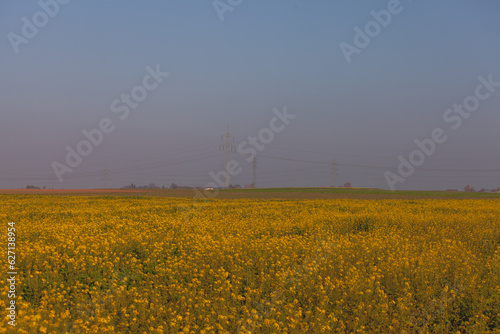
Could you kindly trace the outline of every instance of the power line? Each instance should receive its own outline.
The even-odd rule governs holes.
[[[327,165],[331,165],[331,163],[322,162],[316,161],[307,160],[295,159],[279,157],[264,155],[259,155],[259,157],[269,158],[274,159],[292,161],[301,162],[318,164]]]
[[[481,159],[475,158],[470,158],[462,157],[458,159],[448,158],[432,158],[432,161],[450,161],[454,162],[471,161],[482,161],[497,162],[500,160],[497,158],[492,158],[488,159],[482,158]],[[394,156],[365,155],[361,155],[340,153],[336,152],[335,155],[343,156],[348,157],[367,158],[376,159],[389,159],[393,160],[398,158]],[[319,154],[324,155],[329,155],[333,152],[315,151],[293,148],[273,147],[275,146],[266,148],[267,149],[276,150],[293,151],[298,152]]]
[[[500,172],[500,169],[462,169],[440,168],[423,168],[415,167],[416,170],[426,171],[430,171],[463,172]],[[260,155],[260,157],[264,157],[269,158],[281,160],[293,161],[309,163],[328,165],[331,165],[331,163],[316,161],[309,160],[295,159],[280,157],[264,155]],[[337,166],[355,167],[366,168],[375,168],[390,169],[394,169],[396,166],[378,166],[370,165],[352,164],[348,164],[336,163]]]
[[[120,162],[120,167],[113,169],[113,177],[117,176],[120,180],[131,174],[135,177],[141,177],[139,174],[143,171],[190,163],[216,157],[217,153],[208,153],[205,149],[209,145],[200,143],[187,148],[179,148],[160,153],[152,153],[142,157],[135,156],[127,158],[110,160],[106,158],[106,162]],[[336,186],[337,174],[341,171],[342,175],[347,174],[349,170],[366,169],[359,178],[366,178],[373,173],[379,173],[379,169],[397,170],[399,162],[389,166],[358,163],[337,163],[334,158],[333,162],[320,161],[313,159],[300,159],[277,156],[271,153],[267,155],[259,155],[264,158],[316,165],[301,169],[291,169],[261,173],[258,180],[273,180],[281,177],[292,178],[299,174],[301,178],[312,177],[320,177],[329,173],[326,169],[322,171],[313,169],[328,165],[332,175],[332,186]],[[482,178],[487,182],[499,178],[500,169],[454,168],[425,168],[415,167],[415,174],[411,177],[422,182],[427,182],[425,178],[440,178],[452,180],[460,178],[469,180]],[[8,182],[26,181],[33,182],[44,182],[57,181],[57,177],[53,174],[46,174],[36,170],[24,170],[8,171],[4,170],[0,172],[7,177],[0,177],[0,180]],[[80,171],[76,170],[65,175],[65,181],[69,182],[84,179],[104,177],[104,187],[108,188],[111,172],[107,164],[104,173],[100,170]],[[227,126],[227,132],[220,137],[223,142],[220,146],[225,153],[225,163],[226,187],[230,185],[229,160],[230,152],[235,152],[234,138],[229,132],[229,126]],[[185,179],[195,182],[199,179],[206,179],[208,175],[185,175],[167,174],[155,171],[155,178],[164,178],[173,177]],[[294,152],[312,153],[325,155],[325,152],[313,151],[291,148],[267,147],[270,149]],[[255,186],[257,182],[257,161],[255,156],[252,163],[252,182]],[[336,155],[366,158],[389,158],[394,159],[394,157],[389,157],[362,155],[350,155],[336,153]],[[461,161],[457,159],[429,159],[429,162],[442,160]],[[483,161],[487,159],[472,159],[476,161]],[[376,180],[384,179],[381,174]],[[460,160],[466,163],[467,157]],[[93,158],[87,161],[93,163]],[[164,157],[168,153],[168,160]],[[435,182],[446,182],[441,180]],[[247,177],[251,176],[246,172]]]

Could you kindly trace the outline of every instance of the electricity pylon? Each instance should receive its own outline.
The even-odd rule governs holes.
[[[109,170],[107,166],[106,167],[104,171],[104,188],[107,189],[107,187],[109,176]]]
[[[333,160],[332,167],[332,187],[335,187],[337,171],[337,165],[335,161],[335,157]]]
[[[225,151],[225,179],[226,181],[225,188],[229,188],[230,182],[230,178],[229,165],[228,167],[229,162],[229,158],[230,152],[235,152],[235,146],[231,144],[234,142],[234,137],[230,135],[229,130],[229,125],[227,125],[227,133],[221,136],[221,140],[224,141],[223,137],[224,139],[225,137],[225,143],[219,145],[219,149]]]
[[[256,156],[254,156],[253,161],[253,171],[252,184],[253,188],[256,188],[256,177],[257,163]]]

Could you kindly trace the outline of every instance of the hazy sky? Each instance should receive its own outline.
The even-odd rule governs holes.
[[[337,163],[337,186],[349,181],[355,186],[389,188],[386,176],[392,174],[395,189],[431,189],[462,188],[469,183],[477,189],[500,187],[500,19],[500,2],[495,0],[387,1],[276,0],[272,1],[226,0],[206,1],[68,1],[1,1],[0,5],[0,115],[0,188],[21,188],[29,184],[59,188],[103,188],[107,167],[110,187],[152,183],[168,186],[172,183],[203,186],[212,180],[210,173],[224,171],[224,153],[218,149],[228,124],[236,146],[249,149],[248,136],[258,136],[257,185],[261,187],[282,186],[330,186],[333,157]],[[241,167],[230,183],[245,185],[253,180],[249,155],[235,152],[230,155]],[[72,168],[66,160],[68,146],[74,151],[85,138],[83,132],[101,127],[110,133],[93,132],[95,144],[81,144],[81,161],[73,156]],[[438,131],[426,154],[415,153],[415,140],[431,139],[434,128]],[[398,172],[399,156],[417,163]],[[447,110],[467,102],[472,112]],[[296,118],[281,119],[273,120],[284,109]],[[53,166],[59,167],[60,183]]]

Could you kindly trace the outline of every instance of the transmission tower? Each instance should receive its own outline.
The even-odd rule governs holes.
[[[106,167],[104,171],[104,188],[107,189],[107,185],[109,177],[109,170],[107,166]]]
[[[234,137],[230,135],[229,130],[229,126],[228,124],[226,134],[222,135],[221,139],[224,143],[219,145],[219,149],[225,151],[225,179],[226,181],[225,188],[229,188],[230,182],[229,163],[229,158],[230,152],[235,152],[235,146],[231,144],[234,142]]]
[[[331,171],[332,177],[332,187],[335,187],[337,171],[337,165],[335,161],[335,157],[333,160],[332,167],[332,173]]]
[[[256,188],[256,174],[257,166],[257,162],[256,155],[253,159],[253,171],[252,184],[253,188]]]

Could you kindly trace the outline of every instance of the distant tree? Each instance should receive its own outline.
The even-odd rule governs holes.
[[[352,187],[351,182],[348,182],[344,184],[344,187]]]
[[[468,185],[467,184],[464,188],[464,192],[475,192],[475,190],[472,186]]]
[[[28,185],[27,184],[26,189],[39,189],[41,188],[33,185]]]
[[[176,189],[179,187],[174,183],[172,183],[170,187],[170,189]]]

